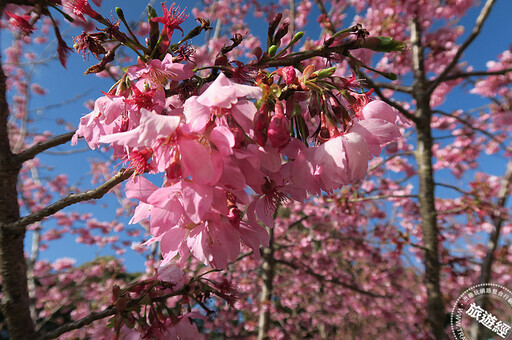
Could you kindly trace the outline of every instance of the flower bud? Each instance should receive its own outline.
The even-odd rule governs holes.
[[[269,47],[268,52],[269,56],[272,57],[276,54],[277,50],[277,46],[275,45],[273,45]]]
[[[329,68],[320,70],[316,72],[315,72],[317,76],[316,78],[319,79],[325,78],[330,76],[336,71],[336,67],[331,67]]]
[[[274,44],[275,44],[279,45],[282,38],[288,33],[289,27],[289,22],[287,21],[285,21],[277,31],[275,36],[274,39]]]
[[[291,44],[293,44],[300,40],[304,35],[304,32],[302,31],[300,31],[296,33],[292,39]]]
[[[115,11],[118,17],[122,20],[126,19],[125,18],[123,10],[119,7],[115,7]]]
[[[152,50],[156,47],[160,33],[158,22],[155,22],[150,19],[157,18],[157,14],[153,7],[149,6],[148,7],[148,15],[147,13],[149,28],[149,40],[148,47]]]
[[[281,76],[283,77],[283,79],[288,86],[293,84],[295,80],[296,76],[296,74],[295,70],[292,66],[289,66],[285,67],[278,69],[276,73]]]
[[[277,102],[275,108],[275,113],[270,122],[268,128],[268,138],[271,143],[273,147],[278,148],[285,146],[289,142],[290,138],[290,122],[285,116],[283,112],[283,107],[281,102]]]
[[[279,24],[282,18],[282,13],[278,13],[271,21],[269,24],[268,31],[268,40],[270,43],[274,43],[272,42],[275,31]]]
[[[365,48],[370,49],[377,52],[386,52],[399,51],[403,51],[407,50],[407,45],[403,42],[395,40],[390,37],[367,37],[362,47]]]

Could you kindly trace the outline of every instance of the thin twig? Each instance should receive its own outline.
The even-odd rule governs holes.
[[[254,66],[268,67],[266,68],[274,67],[291,66],[295,66],[299,65],[301,61],[307,60],[316,57],[320,57],[329,58],[334,55],[345,56],[349,50],[357,49],[361,48],[357,42],[354,41],[330,47],[323,45],[320,47],[310,51],[306,51],[288,55],[286,57],[275,59],[263,59]],[[356,26],[353,26],[354,30],[356,29]]]
[[[398,110],[399,112],[407,118],[414,122],[416,122],[416,117],[396,102],[389,99],[385,96],[384,95],[378,86],[374,83],[372,79],[367,76],[361,71],[359,73],[362,75],[365,80],[365,81],[369,87],[373,88],[375,92],[379,97],[384,102]]]
[[[503,75],[509,72],[512,72],[512,68],[507,68],[502,70],[494,71],[477,71],[461,73],[453,74],[449,76],[446,76],[443,80],[443,82],[459,79],[463,78],[478,77],[480,76],[483,77],[498,75]]]
[[[369,167],[368,173],[369,173],[376,169],[395,158],[401,156],[410,156],[415,154],[411,151],[407,151],[407,152],[398,153],[394,154],[378,163],[378,164],[373,165],[370,169]]]
[[[305,273],[310,275],[314,277],[318,280],[322,282],[326,282],[335,284],[353,290],[362,294],[371,296],[377,298],[391,298],[391,296],[378,294],[368,291],[362,289],[354,285],[342,282],[335,278],[331,279],[327,279],[325,276],[315,272],[308,266],[302,263],[301,262],[300,266],[294,263],[279,259],[275,259],[276,262],[290,267],[294,269],[303,271]]]
[[[475,25],[471,33],[461,46],[460,46],[452,60],[445,68],[437,78],[431,82],[428,88],[427,92],[432,93],[437,86],[442,82],[443,82],[450,72],[452,71],[459,61],[463,53],[480,33],[482,29],[483,25],[488,17],[493,6],[496,0],[487,0],[480,13],[476,20]]]
[[[348,199],[348,202],[360,202],[374,200],[378,200],[394,198],[400,198],[398,199],[405,198],[418,198],[418,195],[413,194],[409,194],[407,195],[384,195],[370,196],[358,198],[354,198]]]
[[[431,112],[433,113],[437,113],[445,116],[450,117],[455,119],[461,123],[469,127],[474,130],[478,131],[499,144],[505,151],[512,152],[512,148],[504,144],[504,142],[495,137],[495,136],[487,131],[474,126],[474,125],[462,118],[439,110],[435,110]]]
[[[389,83],[377,82],[373,82],[373,83],[375,87],[389,89],[394,91],[399,92],[410,94],[412,93],[412,87],[410,86],[406,86],[397,84]]]
[[[476,196],[475,194],[465,191],[453,185],[447,184],[446,183],[434,182],[434,185],[439,186],[440,186],[452,189],[461,193],[465,195],[472,196]]]

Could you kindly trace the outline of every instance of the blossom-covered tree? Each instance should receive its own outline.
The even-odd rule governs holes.
[[[502,179],[474,169],[490,154],[508,157],[506,121],[509,113],[510,50],[505,52],[484,71],[475,71],[460,59],[480,32],[495,1],[486,1],[470,35],[461,40],[462,30],[447,20],[464,15],[473,2],[443,3],[431,1],[404,4],[382,1],[282,2],[278,5],[239,1],[211,2],[190,11],[197,19],[197,27],[183,28],[189,13],[175,4],[148,9],[148,21],[131,26],[120,7],[107,19],[86,0],[10,1],[0,6],[4,26],[14,29],[12,46],[5,50],[1,78],[1,215],[0,252],[2,279],[2,310],[6,330],[11,338],[94,337],[198,338],[200,333],[266,337],[365,338],[378,335],[396,338],[399,334],[414,338],[445,338],[447,305],[465,287],[506,271],[507,247],[498,245],[508,231],[506,202],[512,177],[509,165]],[[87,59],[90,53],[99,61],[84,72],[113,79],[114,84],[90,105],[90,114],[60,122],[73,130],[58,136],[34,128],[29,108],[30,94],[44,94],[45,88],[31,83],[29,68],[38,58],[27,49],[34,43],[47,43],[49,32],[56,36],[58,61],[65,67],[70,50],[63,35],[63,19],[84,30],[73,38],[73,48]],[[68,233],[78,234],[77,242],[101,246],[109,244],[120,256],[129,245],[146,255],[146,274],[129,274],[115,258],[103,258],[76,267],[69,258],[50,263],[38,259],[39,250]],[[40,154],[70,141],[108,154],[114,162],[92,161],[92,183],[105,182],[88,191],[69,184],[66,174],[43,180]],[[477,112],[443,112],[441,106],[451,90],[468,82],[475,93],[493,100]],[[113,222],[103,222],[86,213],[63,208],[103,197],[109,190],[120,204]],[[267,42],[250,30],[250,10],[257,16],[268,15]],[[472,237],[461,250],[456,247],[467,234],[477,234],[490,233],[489,244]],[[321,25],[319,39],[302,37],[315,21]],[[34,247],[25,261],[23,241],[29,229]],[[435,196],[436,186],[454,190],[460,197]],[[123,215],[142,227],[124,226]],[[355,17],[347,18],[347,6],[354,6]],[[491,278],[506,283],[506,274]],[[126,180],[124,191],[116,186]],[[208,44],[197,43],[205,35]]]

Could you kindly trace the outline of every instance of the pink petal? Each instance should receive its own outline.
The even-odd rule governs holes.
[[[176,75],[174,76],[173,76],[171,80],[176,81],[180,81],[192,78],[193,77],[195,73],[192,71],[194,67],[190,64],[186,64],[174,63],[172,66],[172,72]]]
[[[163,207],[167,205],[171,199],[175,198],[177,193],[180,192],[182,187],[180,182],[170,186],[165,187],[161,188],[158,188],[152,192],[150,196],[147,198],[147,202],[155,206],[159,207]]]
[[[202,145],[195,141],[182,139],[178,142],[183,174],[184,178],[190,176],[198,183],[203,184],[210,184],[216,178],[217,174],[215,174],[213,164],[208,150]]]
[[[246,179],[239,167],[237,162],[230,158],[223,161],[223,166],[222,175],[219,181],[223,186],[229,190],[243,190],[246,185]]]
[[[364,178],[367,172],[369,153],[366,141],[362,136],[356,133],[349,133],[342,136],[343,140],[343,144],[346,151],[346,155],[348,160],[348,166],[347,170],[349,179],[351,181]]]
[[[220,73],[216,80],[198,97],[198,102],[206,106],[212,107],[229,108],[238,101],[238,97],[245,97],[256,98],[261,96],[262,90],[258,87],[237,84],[228,79],[223,73]]]
[[[240,98],[236,104],[232,106],[231,111],[232,116],[244,131],[248,131],[253,128],[254,117],[257,111],[257,109],[253,103],[248,100],[244,98]]]
[[[157,114],[144,109],[140,109],[141,119],[141,125],[144,126],[143,130],[140,135],[138,142],[143,145],[150,146],[156,139],[169,136],[175,131],[179,124],[181,119],[179,116],[165,116]]]
[[[233,153],[232,149],[235,144],[235,138],[233,134],[229,128],[225,126],[216,126],[211,132],[209,138],[212,143],[216,146],[221,155],[229,155]]]
[[[163,207],[164,208],[153,207],[151,214],[150,223],[150,231],[153,236],[158,236],[171,229],[176,228],[181,228],[179,225],[182,220],[184,211],[180,203],[177,202],[177,200],[172,200],[168,205]]]
[[[265,202],[265,198],[261,198],[256,201],[255,209],[258,217],[267,227],[272,228],[274,224],[273,215],[274,211],[267,206],[266,206]]]
[[[113,143],[118,145],[131,147],[144,146],[139,144],[139,140],[143,127],[140,125],[135,128],[135,129],[128,131],[117,133],[104,135],[99,138],[99,143]]]
[[[136,224],[145,219],[149,218],[151,214],[151,210],[152,206],[143,202],[139,202],[139,204],[135,209],[135,211],[131,219],[130,218],[129,224]]]
[[[203,248],[203,239],[208,237],[205,228],[204,224],[201,224],[192,229],[186,240],[188,249],[189,249],[191,254],[195,257],[201,262],[207,265],[209,263],[208,259],[208,255]]]
[[[200,223],[206,213],[209,211],[212,204],[213,195],[211,186],[203,186],[191,183],[185,183],[182,192],[182,203],[185,211],[192,222],[196,223]]]
[[[361,135],[365,138],[371,153],[375,156],[379,156],[381,151],[382,146],[394,141],[402,136],[398,127],[393,124],[381,119],[368,119],[357,122],[353,125],[350,131]]]
[[[259,255],[259,248],[262,246],[266,247],[269,243],[269,234],[265,228],[257,224],[253,224],[241,223],[240,226],[240,235],[243,243],[251,248],[258,257]]]
[[[137,176],[126,183],[126,189],[125,193],[127,198],[135,198],[143,202],[148,203],[148,197],[156,191],[159,188],[145,178],[141,176]]]
[[[230,108],[232,104],[236,103],[238,99],[236,93],[235,89],[231,81],[222,73],[220,73],[216,80],[198,97],[197,102],[205,106],[211,107]]]
[[[160,245],[162,252],[162,254],[168,263],[172,259],[177,255],[179,251],[179,247],[184,241],[184,239],[187,233],[187,229],[179,227],[176,227],[169,230],[163,234],[161,238]]]
[[[186,123],[189,128],[190,132],[195,132],[202,131],[210,119],[211,114],[210,107],[200,104],[197,100],[198,96],[192,96],[186,100],[183,107],[184,109],[184,115],[186,119]]]
[[[376,118],[382,119],[386,121],[395,124],[397,116],[397,111],[385,102],[378,100],[374,100],[365,106],[362,111],[363,116],[365,119]]]
[[[322,181],[326,187],[327,190],[333,190],[344,184],[348,184],[349,179],[347,177],[347,159],[341,137],[337,137],[328,141],[321,145],[315,150],[313,163],[319,166],[318,170]]]

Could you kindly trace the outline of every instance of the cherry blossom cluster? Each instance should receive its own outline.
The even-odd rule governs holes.
[[[238,257],[241,243],[259,254],[259,247],[268,244],[268,233],[261,224],[272,228],[274,212],[278,206],[291,200],[303,201],[311,194],[334,191],[365,177],[369,159],[380,154],[383,146],[401,137],[397,123],[402,122],[397,112],[384,102],[373,100],[368,92],[364,92],[357,79],[337,76],[335,67],[317,70],[312,64],[301,70],[291,66],[278,67],[273,71],[267,71],[266,60],[275,60],[276,48],[288,29],[285,24],[278,27],[280,16],[271,25],[274,44],[263,54],[256,52],[258,59],[248,63],[231,61],[238,66],[234,73],[227,68],[213,66],[207,78],[197,76],[183,49],[169,43],[174,30],[179,30],[185,15],[173,6],[168,10],[163,4],[164,16],[152,19],[152,23],[164,23],[159,44],[151,53],[127,70],[115,87],[95,101],[94,110],[82,118],[74,139],[74,144],[82,136],[93,150],[103,143],[112,145],[114,157],[123,160],[136,174],[126,185],[126,196],[140,201],[131,222],[136,223],[149,218],[149,231],[153,237],[145,244],[160,242],[165,264],[179,256],[182,266],[190,254],[214,268],[223,268]],[[159,187],[141,174],[163,174],[163,182]],[[237,44],[235,36],[233,45],[222,49],[226,54]],[[118,32],[113,37],[125,36]]]

